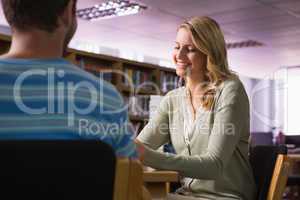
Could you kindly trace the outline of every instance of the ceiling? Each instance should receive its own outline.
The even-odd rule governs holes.
[[[239,42],[247,40],[255,40],[264,44],[264,46],[258,47],[236,48],[228,50],[229,62],[232,69],[245,76],[260,78],[271,76],[279,67],[294,66],[300,66],[300,0],[186,0],[138,0],[143,4],[147,5],[148,9],[136,15],[101,20],[89,22],[79,19],[79,28],[72,42],[72,46],[77,46],[80,48],[88,48],[101,53],[130,58],[146,62],[157,63],[161,60],[171,62],[171,54],[174,44],[177,26],[185,19],[197,15],[207,15],[212,17],[219,22],[225,35],[226,42]],[[103,2],[105,0],[78,0],[78,8],[83,8]],[[0,10],[0,25],[8,26]],[[0,31],[5,31],[5,27],[1,26]]]

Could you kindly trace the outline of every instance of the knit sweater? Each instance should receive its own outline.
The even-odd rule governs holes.
[[[192,111],[187,88],[183,87],[174,90],[170,92],[163,98],[155,115],[145,127],[139,135],[137,139],[145,145],[145,164],[157,169],[178,171],[182,177],[182,188],[179,190],[185,195],[208,199],[240,199],[251,200],[255,199],[256,189],[251,167],[249,162],[248,155],[249,124],[250,120],[249,113],[249,101],[243,85],[238,78],[233,78],[225,81],[217,87],[213,105],[210,111],[201,107],[196,110],[195,120],[192,115]],[[156,150],[167,142],[171,142],[175,150],[176,154],[166,153],[162,153]]]

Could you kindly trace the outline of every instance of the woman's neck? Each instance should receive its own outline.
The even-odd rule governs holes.
[[[196,96],[204,94],[203,93],[204,89],[203,90],[204,86],[205,82],[204,82],[200,79],[195,80],[194,78],[194,80],[190,78],[187,77],[186,80],[186,86],[190,93],[192,98]]]

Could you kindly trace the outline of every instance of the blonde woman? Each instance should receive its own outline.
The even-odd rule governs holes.
[[[182,177],[182,187],[176,191],[176,194],[170,194],[167,199],[236,199],[251,200],[255,199],[256,191],[254,179],[248,157],[249,117],[249,101],[243,86],[237,75],[230,71],[228,65],[226,47],[223,34],[217,22],[208,17],[194,17],[179,26],[174,49],[173,58],[176,65],[176,73],[185,80],[185,86],[174,90],[168,93],[161,102],[155,117],[151,120],[138,136],[136,141],[139,147],[144,164],[158,169],[178,171]],[[177,154],[163,153],[156,151],[161,145],[171,142]]]

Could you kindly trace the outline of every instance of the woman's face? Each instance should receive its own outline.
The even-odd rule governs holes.
[[[205,71],[206,67],[206,62],[207,56],[201,52],[201,51],[196,48],[192,40],[191,32],[184,28],[180,28],[177,33],[174,50],[173,53],[173,60],[176,66],[176,74],[181,77],[186,76],[192,79],[203,81]]]

